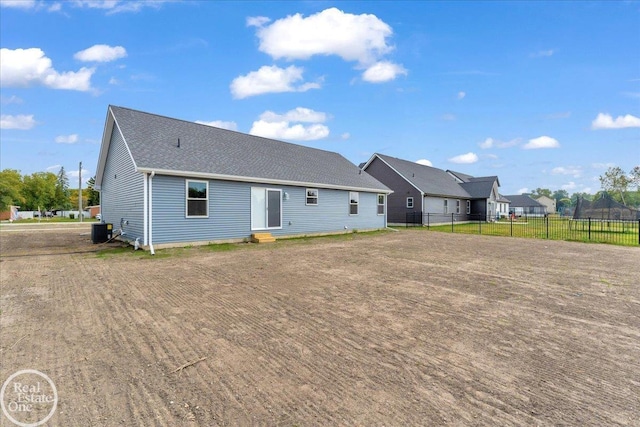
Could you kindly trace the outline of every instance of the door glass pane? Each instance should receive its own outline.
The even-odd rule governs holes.
[[[265,188],[251,188],[251,207],[252,229],[266,229],[266,205]]]
[[[269,228],[281,226],[280,219],[281,215],[280,211],[281,207],[281,191],[268,190],[268,203],[267,207],[268,211],[268,226]]]

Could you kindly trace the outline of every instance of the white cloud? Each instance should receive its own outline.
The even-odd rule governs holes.
[[[372,83],[380,83],[394,80],[399,75],[407,75],[407,70],[402,67],[401,65],[386,61],[382,61],[376,63],[365,70],[362,77],[364,81]]]
[[[553,148],[557,148],[560,146],[559,142],[555,139],[551,137],[547,136],[541,136],[541,137],[530,139],[529,142],[522,146],[523,149],[532,149]]]
[[[470,164],[474,163],[478,161],[478,157],[475,153],[471,152],[468,153],[459,155],[448,159],[450,162],[460,164]]]
[[[312,89],[320,88],[320,83],[306,83],[295,87],[295,83],[302,80],[303,68],[297,67],[292,65],[285,69],[275,66],[265,66],[244,76],[239,76],[232,81],[230,88],[232,94],[234,98],[239,99],[267,93],[296,92],[303,92]]]
[[[460,100],[466,97],[466,92],[462,91],[459,91],[457,95],[457,99]]]
[[[343,140],[346,140],[350,138],[350,133],[346,132],[344,133],[339,137]]]
[[[427,166],[432,166],[432,162],[426,159],[420,159],[416,161],[416,163]]]
[[[484,142],[479,143],[480,148],[484,149],[488,149],[493,147],[494,142],[493,138],[486,138]]]
[[[28,87],[34,84],[40,84],[53,89],[61,89],[87,91],[91,89],[90,81],[95,69],[82,67],[78,72],[66,72],[60,73],[53,68],[51,59],[45,56],[44,52],[38,48],[18,49],[12,50],[3,47],[0,51],[0,85],[7,87]]]
[[[560,166],[562,167],[556,167],[552,169],[550,173],[553,175],[570,175],[576,178],[580,177],[582,174],[582,167],[580,166],[568,166],[564,167]]]
[[[58,2],[55,2],[48,7],[47,11],[50,12],[57,12],[61,10],[62,8],[62,4]]]
[[[1,103],[6,105],[13,104],[22,104],[23,100],[15,95],[9,96],[11,97],[6,97],[2,95],[0,95],[0,101]]]
[[[125,48],[121,46],[111,46],[103,44],[98,44],[84,50],[77,52],[74,56],[75,59],[85,62],[109,62],[128,56]]]
[[[23,9],[30,9],[36,7],[36,0],[0,0],[0,7],[14,8]]]
[[[65,173],[69,179],[71,188],[77,188],[78,181],[79,175],[79,170],[66,170]],[[90,170],[86,169],[83,166],[82,171],[82,182],[85,183],[94,175],[90,173]]]
[[[210,126],[229,130],[237,131],[237,123],[233,121],[227,121],[215,120],[213,121],[196,121],[196,123]]]
[[[61,135],[56,137],[55,140],[56,143],[70,144],[74,144],[78,142],[79,139],[77,134],[72,134],[68,135]]]
[[[299,124],[291,126],[289,122],[284,121],[278,122],[268,122],[263,120],[259,120],[254,122],[249,133],[253,135],[276,139],[297,140],[315,140],[324,138],[329,135],[329,128],[321,124],[314,124],[306,126]]]
[[[598,169],[607,169],[610,167],[614,167],[617,165],[614,163],[594,163],[590,166],[593,168]]]
[[[553,55],[556,51],[553,49],[550,49],[546,50],[541,50],[530,54],[530,57],[534,58],[545,57],[549,57]]]
[[[515,138],[511,140],[507,141],[502,141],[496,140],[490,137],[478,144],[482,149],[497,148],[507,148],[512,147],[520,143],[522,139],[520,138]]]
[[[153,1],[145,0],[74,0],[73,5],[77,7],[84,7],[96,9],[102,9],[107,11],[107,14],[112,14],[124,12],[137,12],[145,7],[149,7],[157,9],[161,7],[165,3],[173,2],[178,0],[151,0]]]
[[[298,107],[283,114],[278,114],[271,111],[267,111],[260,115],[259,120],[254,122],[249,133],[255,135],[276,139],[299,140],[315,140],[325,138],[329,135],[329,128],[321,123],[327,120],[328,116],[326,113],[316,111],[306,108]],[[309,125],[304,125],[300,123],[312,123]]]
[[[570,181],[570,182],[561,186],[561,189],[569,191],[570,190],[575,190],[577,187],[576,183],[572,181]]]
[[[260,119],[269,122],[274,122],[285,121],[296,122],[319,123],[325,122],[328,118],[326,113],[314,111],[314,110],[302,107],[298,107],[283,114],[278,114],[271,111],[266,111],[260,115]]]
[[[59,169],[63,166],[58,164],[57,165],[53,165],[46,168],[46,171],[60,170]]]
[[[591,128],[595,130],[598,129],[618,129],[625,128],[640,127],[640,118],[636,117],[632,115],[628,114],[624,116],[618,116],[615,120],[610,114],[599,113],[592,123]]]
[[[526,187],[519,189],[517,192],[517,194],[521,194],[530,193],[530,190],[527,188]]]
[[[7,129],[28,130],[35,126],[36,123],[32,115],[0,115],[0,129]]]
[[[268,26],[260,27],[257,32],[260,42],[259,49],[276,59],[285,58],[290,60],[299,59],[308,59],[315,55],[336,55],[347,61],[356,61],[363,65],[368,65],[373,63],[380,57],[393,49],[385,40],[393,34],[391,27],[374,15],[370,14],[356,15],[344,12],[336,8],[330,8],[305,18],[300,14],[291,15],[275,21]]]
[[[267,17],[259,16],[255,17],[248,17],[246,20],[246,25],[248,26],[261,27],[265,24],[271,21],[271,19]]]
[[[120,83],[121,82],[114,77],[112,77],[110,78],[108,83],[111,85],[119,85]]]
[[[640,92],[623,92],[622,94],[627,97],[631,98],[640,99]]]

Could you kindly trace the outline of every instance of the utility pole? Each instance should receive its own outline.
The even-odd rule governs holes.
[[[79,165],[79,184],[78,197],[79,213],[79,217],[81,223],[83,221],[82,200],[82,162],[80,162]]]

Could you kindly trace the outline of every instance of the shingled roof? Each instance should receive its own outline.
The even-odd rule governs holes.
[[[508,195],[502,196],[509,200],[512,207],[539,207],[544,208],[545,206],[540,203],[526,194],[520,195]]]
[[[115,106],[109,106],[105,131],[96,180],[99,185],[111,136],[111,129],[116,127],[122,135],[138,172],[153,172],[163,174],[265,183],[300,185],[387,193],[392,192],[387,187],[337,153],[303,146],[167,117]]]
[[[395,170],[408,181],[426,195],[451,197],[471,199],[471,195],[461,187],[453,177],[443,170],[409,161],[376,153],[375,155]],[[374,159],[372,158],[369,163]]]

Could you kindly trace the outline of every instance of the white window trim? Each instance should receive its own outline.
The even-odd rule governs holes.
[[[310,206],[318,206],[319,204],[319,190],[316,188],[306,188],[305,191],[305,205]],[[308,197],[309,199],[308,193],[310,190],[316,192],[316,196],[315,197],[316,203],[308,203]]]
[[[349,195],[349,215],[351,216],[355,216],[359,215],[359,192],[350,191],[348,197]],[[356,206],[357,210],[357,213],[353,214],[351,212],[351,206]],[[351,203],[352,196],[350,195],[355,194],[356,196],[356,203]]]
[[[377,213],[378,217],[379,216],[385,215],[386,211],[386,199],[385,194],[378,194],[377,197],[377,202],[376,213],[379,206],[383,206],[383,212],[381,213]],[[381,204],[379,203],[381,195],[382,197],[383,203]]]
[[[414,198],[412,197],[407,197],[406,200],[406,208],[411,209],[415,208],[414,207]],[[409,205],[411,202],[411,206]]]
[[[201,180],[185,179],[185,218],[201,218],[199,219],[209,218],[209,181]],[[188,215],[188,204],[189,200],[206,200],[206,215]],[[189,182],[200,183],[204,183],[206,186],[206,199],[194,198],[189,198]]]
[[[461,200],[457,199],[459,200],[456,200],[456,214],[460,214],[461,206]]]
[[[469,200],[467,200],[467,204],[466,211],[467,214],[470,214],[471,210],[471,201]]]
[[[448,199],[444,199],[443,203],[444,209],[444,214],[448,214]]]

